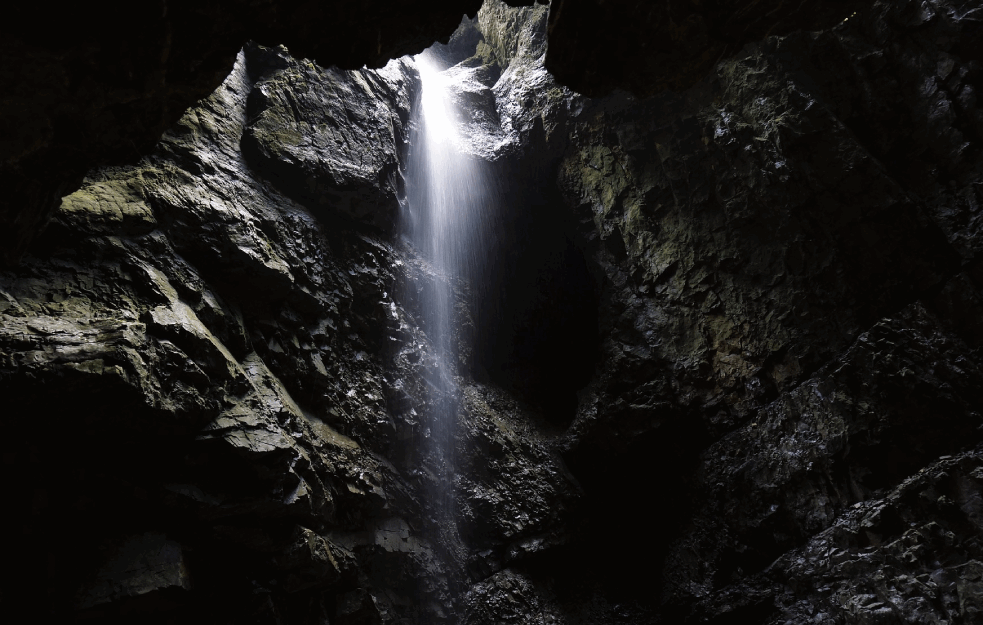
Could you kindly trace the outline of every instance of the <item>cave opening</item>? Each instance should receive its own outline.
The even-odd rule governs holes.
[[[631,2],[462,1],[377,9],[380,3],[289,7],[273,0],[237,22],[224,1],[197,13],[183,3],[132,15],[152,30],[104,28],[51,43],[10,31],[5,66],[15,66],[3,126],[15,129],[0,175],[11,191],[0,210],[7,265],[0,269],[0,380],[6,574],[0,608],[59,622],[216,622],[298,625],[665,623],[969,622],[982,602],[980,530],[983,516],[981,190],[979,1],[870,2],[870,7],[748,8],[736,19],[719,3],[638,12]],[[470,15],[446,44],[434,47],[471,149],[446,163],[444,178],[459,184],[479,162],[487,179],[469,191],[425,189],[403,153],[422,149],[418,74],[406,57],[453,31],[464,9]],[[424,204],[480,206],[481,220],[443,224],[419,213],[405,231],[392,224]],[[550,66],[598,93],[618,86],[639,91],[587,98]],[[288,38],[326,41],[328,57]],[[346,36],[325,36],[317,17],[326,17]],[[452,231],[449,247],[416,235]]]
[[[463,393],[472,382],[500,389],[529,408],[527,414],[557,431],[573,422],[578,402],[577,394],[593,376],[598,354],[599,285],[588,263],[585,242],[579,239],[574,218],[557,185],[558,159],[544,148],[542,130],[517,142],[521,150],[501,153],[487,148],[500,140],[501,127],[474,123],[502,71],[468,67],[475,51],[474,23],[466,17],[452,46],[437,45],[410,60],[421,76],[404,157],[406,201],[401,205],[397,235],[421,256],[423,270],[407,278],[404,296],[413,302],[433,349],[432,370],[421,407],[426,451],[420,456],[434,477],[425,506],[432,511],[428,531],[449,567],[455,566],[454,545],[489,542],[487,523],[460,517],[474,493],[463,493],[455,481],[487,478],[467,473],[474,461],[460,458],[486,452],[455,440],[468,438]]]
[[[497,83],[515,60],[495,57],[476,19],[466,17],[447,44],[435,43],[427,52],[447,77],[466,153],[460,157],[484,167],[483,184],[474,186],[474,203],[482,214],[468,218],[472,222],[459,228],[463,276],[468,287],[472,326],[470,374],[479,380],[499,385],[522,398],[550,423],[567,426],[574,418],[578,392],[590,381],[598,356],[598,312],[601,284],[576,217],[561,193],[558,181],[560,147],[548,144],[540,119],[532,119],[531,128],[506,142],[503,128],[517,121],[508,119],[510,107],[535,111],[534,101],[544,98],[543,93],[511,94]],[[510,17],[517,22],[510,27],[530,40],[510,43],[519,48],[512,54],[534,56],[526,47],[543,45],[544,11]]]

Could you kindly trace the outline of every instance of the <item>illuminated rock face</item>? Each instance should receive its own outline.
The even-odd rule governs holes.
[[[231,70],[236,53],[247,41],[288,46],[295,56],[346,69],[379,68],[395,57],[419,52],[436,40],[447,40],[464,14],[475,16],[482,0],[433,0],[397,3],[380,1],[314,3],[291,0],[217,0],[203,4],[196,0],[156,0],[135,6],[112,3],[63,7],[56,11],[37,3],[20,3],[4,12],[0,77],[7,87],[0,105],[0,182],[6,193],[0,200],[0,265],[15,264],[58,205],[60,197],[77,189],[87,169],[131,162],[147,152],[184,111],[217,88]],[[645,95],[692,84],[710,71],[716,61],[767,35],[823,28],[860,8],[854,3],[825,0],[772,6],[754,2],[678,2],[649,6],[636,0],[574,0],[554,3],[549,66],[563,83],[586,93],[604,93],[617,87]],[[533,5],[533,0],[509,0],[510,6]]]
[[[456,622],[470,581],[516,557],[508,549],[534,536],[562,531],[562,516],[579,494],[539,416],[500,388],[473,380],[474,350],[451,345],[472,332],[468,289],[394,233],[397,214],[409,199],[402,163],[411,134],[411,106],[420,94],[420,79],[410,63],[396,60],[381,70],[327,71],[278,50],[250,45],[220,89],[187,113],[150,155],[135,165],[93,171],[81,190],[69,197],[21,267],[2,276],[4,423],[14,429],[3,450],[11,470],[3,480],[14,498],[11,528],[29,544],[54,531],[65,540],[12,554],[11,602],[42,605],[54,615],[102,620],[160,619],[310,622]],[[443,450],[427,443],[436,435],[424,418],[435,398],[429,390],[447,367],[437,357],[450,344],[460,355],[457,400],[462,421]],[[451,488],[462,525],[457,543],[436,530],[447,517],[431,493]],[[462,321],[443,332],[424,311],[434,292],[443,292]],[[41,446],[20,444],[40,427],[51,432]],[[70,501],[72,522],[65,526],[60,500]],[[459,473],[447,473],[446,456],[458,457]]]
[[[154,0],[133,6],[115,2],[64,7],[57,11],[41,4],[23,3],[6,10],[1,26],[3,52],[0,56],[0,76],[7,87],[0,103],[0,185],[6,190],[0,201],[0,265],[14,264],[58,206],[60,197],[77,190],[87,170],[104,165],[130,163],[144,155],[189,108],[215,90],[231,71],[237,53],[247,41],[288,46],[296,57],[349,69],[384,66],[390,59],[422,51],[434,41],[450,36],[465,13],[475,15],[481,0],[429,0],[424,3],[259,1],[221,0],[205,3],[194,0]]]
[[[545,70],[547,10],[490,3],[441,50],[469,157],[482,160],[495,191],[482,232],[488,258],[454,277],[435,269],[431,250],[408,244],[393,228],[414,190],[406,168],[421,82],[411,63],[398,61],[378,70],[325,70],[275,49],[247,46],[221,88],[186,113],[149,156],[135,164],[92,171],[19,267],[0,273],[0,389],[4,398],[3,487],[8,496],[5,607],[108,622],[410,623],[589,623],[732,622],[790,623],[975,622],[980,611],[983,388],[979,207],[983,182],[980,29],[968,4],[892,2],[874,5],[833,29],[764,40],[725,60],[685,92],[639,100],[620,94],[591,101],[560,86]],[[423,419],[438,396],[440,340],[456,349],[458,423],[450,438],[456,471],[448,473]],[[437,292],[455,309],[448,332],[424,312]],[[454,500],[458,535],[441,534],[440,489]]]

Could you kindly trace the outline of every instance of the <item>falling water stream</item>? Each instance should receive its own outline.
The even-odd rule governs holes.
[[[437,524],[433,541],[445,549],[459,542],[454,485],[454,434],[458,421],[460,398],[457,367],[461,359],[458,351],[467,333],[462,331],[456,304],[461,301],[455,287],[466,282],[482,259],[481,230],[482,214],[486,209],[488,189],[482,175],[481,161],[467,154],[459,127],[459,115],[453,103],[450,76],[439,67],[436,55],[426,51],[415,58],[421,78],[422,90],[406,163],[407,203],[400,227],[402,234],[429,264],[421,299],[423,324],[434,351],[434,359],[426,368],[428,394],[423,423],[428,454],[434,461],[433,487],[428,503]]]

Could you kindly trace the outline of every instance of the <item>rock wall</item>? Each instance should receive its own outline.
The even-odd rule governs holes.
[[[144,155],[187,108],[213,91],[231,71],[236,52],[248,41],[289,46],[296,55],[344,68],[379,67],[397,56],[418,53],[435,41],[446,41],[465,13],[473,17],[482,4],[481,0],[314,2],[295,0],[215,0],[205,3],[189,0],[154,0],[137,6],[119,1],[57,7],[28,3],[5,8],[1,24],[0,82],[7,86],[0,105],[0,182],[7,191],[0,200],[0,264],[16,264],[35,235],[45,227],[62,196],[77,189],[89,168],[132,162]],[[827,25],[858,8],[851,3],[807,0],[788,8],[733,1],[707,7],[698,2],[678,2],[662,10],[627,0],[600,2],[573,0],[555,3],[549,37],[553,40],[550,68],[563,82],[585,92],[604,93],[617,86],[646,94],[693,83],[709,71],[715,60],[762,36]],[[507,0],[510,6],[534,5],[534,0]],[[670,45],[645,46],[652,41],[668,41]]]
[[[569,465],[600,512],[588,515],[592,535],[610,536],[590,560],[607,577],[609,591],[637,604],[637,615],[655,611],[679,620],[778,623],[972,622],[978,618],[979,512],[980,412],[979,314],[974,305],[980,286],[974,231],[981,190],[980,25],[964,3],[878,3],[827,31],[768,38],[717,66],[714,76],[679,94],[638,101],[621,96],[590,104],[575,122],[558,180],[580,218],[603,278],[601,358],[570,431]],[[629,571],[640,559],[654,573],[648,578]],[[626,517],[645,530],[625,533]]]
[[[440,473],[422,419],[428,381],[441,373],[421,320],[419,300],[441,277],[406,244],[392,238],[391,226],[404,191],[397,159],[405,151],[411,104],[419,89],[415,68],[398,60],[379,70],[327,71],[276,50],[248,45],[222,88],[187,113],[150,156],[131,166],[99,170],[62,203],[54,221],[19,269],[2,273],[1,386],[5,401],[4,488],[11,498],[4,529],[18,540],[5,548],[4,606],[31,610],[41,618],[157,622],[453,622],[462,589],[483,570],[496,570],[532,536],[546,535],[580,494],[535,417],[501,391],[462,379],[461,473],[456,485],[462,521],[456,544],[437,541],[441,533],[427,497]]]
[[[5,190],[0,206],[0,264],[14,265],[57,208],[61,197],[78,189],[86,172],[95,167],[133,162],[150,151],[166,129],[174,125],[187,109],[214,91],[231,71],[237,53],[248,40],[268,45],[288,44],[296,55],[343,68],[380,67],[392,58],[420,52],[436,40],[448,38],[465,13],[475,15],[481,0],[430,0],[426,2],[305,2],[290,0],[216,0],[204,3],[193,0],[152,0],[138,5],[118,1],[54,7],[28,2],[5,8],[0,26],[0,79],[6,87],[0,102],[0,182]]]
[[[326,70],[279,50],[247,45],[221,88],[196,106],[138,164],[93,170],[18,268],[0,272],[0,385],[4,401],[3,486],[11,501],[2,606],[48,619],[119,622],[412,623],[973,623],[983,608],[983,451],[979,449],[983,380],[978,218],[983,176],[979,8],[954,0],[877,2],[831,29],[761,39],[682,92],[638,100],[623,93],[591,100],[562,87],[547,71],[546,30],[558,14],[490,2],[441,49],[464,109],[470,151],[499,180],[488,239],[494,258],[454,286],[464,325],[455,472],[447,482],[426,442],[426,385],[440,373],[419,307],[441,276],[391,229],[406,195],[402,171],[419,84],[412,62],[396,61],[379,70]],[[450,488],[460,511],[457,529],[440,527],[427,493]]]

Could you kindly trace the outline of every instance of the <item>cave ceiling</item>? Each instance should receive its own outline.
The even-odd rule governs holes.
[[[295,56],[342,68],[379,67],[392,58],[419,52],[437,40],[446,41],[464,14],[475,16],[481,0],[327,2],[262,0],[156,1],[140,3],[78,4],[52,12],[48,6],[30,2],[4,11],[0,78],[6,87],[0,105],[0,182],[6,191],[0,203],[0,262],[16,263],[65,195],[77,189],[86,171],[100,165],[131,162],[146,152],[189,106],[212,92],[230,72],[237,52],[246,41],[286,45]],[[858,8],[855,2],[811,0],[794,4],[743,1],[651,3],[637,0],[554,0],[550,9],[547,67],[563,84],[591,96],[622,88],[640,95],[687,88],[706,74],[719,59],[766,35],[826,27]],[[532,5],[534,0],[509,0],[510,6]]]
[[[41,5],[9,10],[3,21],[0,235],[0,320],[0,492],[4,493],[1,608],[46,622],[126,624],[400,625],[749,623],[799,625],[980,622],[983,602],[983,27],[979,0],[877,0],[871,4],[605,1],[386,3],[180,1],[46,11]],[[446,104],[457,104],[458,151],[431,152],[454,107],[418,106],[436,76]],[[449,37],[421,58],[387,61]]]

